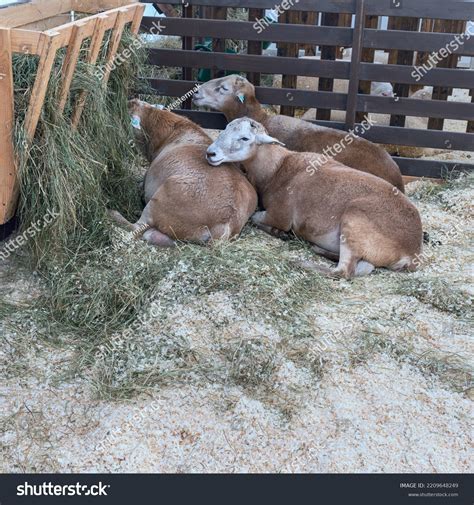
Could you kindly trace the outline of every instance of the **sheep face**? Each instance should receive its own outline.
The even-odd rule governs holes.
[[[248,118],[241,118],[230,122],[226,129],[207,150],[207,161],[213,166],[218,166],[226,162],[244,162],[254,157],[259,146],[265,144],[283,144],[276,139],[269,136],[266,130],[260,123]]]
[[[373,81],[371,85],[371,94],[376,96],[393,97],[394,97],[394,89],[392,85],[392,84],[385,82],[377,82]]]
[[[201,85],[193,97],[193,103],[199,107],[207,107],[217,111],[221,111],[228,107],[233,102],[245,103],[247,97],[254,96],[255,92],[254,86],[246,79],[238,75],[232,75],[226,77],[215,79]]]

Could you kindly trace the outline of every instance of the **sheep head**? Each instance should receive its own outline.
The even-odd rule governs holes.
[[[207,151],[207,161],[213,166],[218,166],[226,162],[244,162],[254,157],[259,146],[267,144],[274,144],[285,145],[276,139],[268,135],[266,129],[259,123],[249,118],[240,118],[229,123],[225,131],[223,131],[214,143],[210,145]]]
[[[213,110],[224,112],[228,109],[238,105],[244,105],[247,101],[255,99],[255,87],[245,78],[238,75],[231,75],[225,77],[212,80],[200,86],[198,90],[194,95],[193,100],[194,104],[199,107],[207,107]]]

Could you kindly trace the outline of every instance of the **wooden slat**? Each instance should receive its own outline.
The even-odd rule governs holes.
[[[62,115],[66,104],[77,63],[84,37],[84,33],[87,27],[88,21],[85,21],[81,24],[79,23],[75,25],[72,31],[70,40],[65,58],[63,64],[62,71],[61,88],[58,103],[58,115]],[[93,20],[92,23],[96,23]]]
[[[11,45],[13,53],[29,54],[33,54],[37,55],[40,54],[41,33],[20,29],[14,29],[11,34]]]
[[[314,27],[318,24],[319,12],[314,12],[302,11],[301,15],[302,17],[302,24],[308,26]],[[316,56],[316,44],[306,43],[301,47],[304,51],[305,56]],[[346,26],[350,27],[350,23],[348,24],[340,24],[339,26],[345,27]],[[340,14],[339,19],[341,22],[341,15]]]
[[[106,30],[105,27],[105,22],[109,17],[105,14],[101,14],[96,19],[95,23],[94,34],[92,38],[88,56],[85,61],[89,64],[94,65],[97,61],[101,48]],[[77,128],[84,109],[88,94],[87,90],[81,90],[78,95],[71,121],[73,127]]]
[[[13,52],[17,52],[31,54],[38,54],[39,51],[33,52],[29,46],[39,42],[41,34],[40,32],[30,32],[22,30],[20,35],[16,28],[12,34],[12,46]],[[56,44],[60,47],[65,47],[69,42],[73,28],[77,23],[81,23],[84,19],[80,19],[75,21],[59,26],[45,32],[45,35],[56,36]],[[115,23],[116,17],[119,11],[123,10],[127,10],[126,19],[127,22],[133,22],[136,12],[136,8],[143,9],[143,5],[129,3],[126,6],[107,11],[108,18],[104,21],[104,29],[108,30],[113,28]],[[89,24],[84,33],[84,37],[93,37],[94,24]],[[103,13],[90,15],[86,20],[93,20],[103,16]],[[27,44],[26,51],[23,46],[25,45],[24,38]]]
[[[131,33],[134,34],[138,34],[143,17],[145,9],[145,5],[136,5],[134,8],[133,13],[134,11],[131,27]],[[124,8],[120,10],[123,12]]]
[[[13,145],[14,111],[14,102],[11,43],[9,29],[0,29],[0,224],[5,224],[13,215],[16,207],[17,187],[17,179],[15,155]]]
[[[42,36],[44,41],[36,76],[30,99],[25,121],[25,130],[28,141],[31,141],[34,137],[36,129],[42,110],[48,86],[58,47],[58,43],[56,37],[44,34]]]
[[[194,42],[193,37],[186,36],[182,40],[182,51],[193,53],[194,46]],[[187,80],[193,80],[193,68],[189,65],[183,65],[182,72],[182,79]],[[193,18],[194,13],[194,9],[192,5],[182,4],[182,14],[183,18]],[[191,109],[192,105],[192,99],[188,98],[183,104],[183,108],[187,109]]]
[[[367,29],[376,29],[379,24],[379,16],[365,16],[365,26],[362,35],[362,39],[364,39],[365,31]],[[368,63],[373,63],[375,56],[375,50],[372,48],[363,47],[362,51],[361,61]],[[371,81],[359,81],[359,92],[364,94],[371,95]],[[363,120],[363,113],[357,112],[355,121],[360,122]]]
[[[414,63],[414,52],[412,51],[399,50],[390,52],[389,62],[399,65],[406,65],[412,67]],[[418,32],[419,19],[415,18],[404,18],[395,18],[395,29],[398,30]],[[408,84],[395,82],[394,87],[394,94],[398,97],[409,97],[410,86]],[[390,120],[390,125],[403,127],[405,124],[405,116],[401,115],[393,115]]]
[[[248,40],[248,44],[247,53],[253,55],[262,55],[263,45],[261,41]],[[248,17],[249,21],[252,25],[257,22],[257,20],[263,19],[265,15],[265,10],[261,9],[249,9],[249,13]],[[247,78],[250,82],[256,86],[259,86],[261,81],[261,74],[258,72],[247,72]]]
[[[459,33],[464,32],[465,26],[463,22],[455,21],[449,21],[441,22],[436,19],[434,26],[434,32],[454,32]],[[453,88],[446,86],[441,87],[434,87],[432,96],[434,100],[447,101],[449,96],[452,94]],[[456,68],[458,63],[459,57],[452,54],[438,63],[437,68]],[[429,119],[428,126],[429,129],[435,129],[442,130],[444,125],[444,119],[433,117]]]
[[[259,72],[273,74],[280,74],[283,67],[287,74],[306,76],[322,76],[340,79],[349,79],[349,62],[333,61],[323,61],[300,58],[288,58],[267,56],[263,57],[254,55],[239,55],[176,50],[162,49],[150,49],[148,63],[163,66],[186,66],[194,68],[219,68],[225,70],[237,70],[245,72]]]
[[[299,53],[299,45],[295,43],[292,44],[288,43],[278,43],[278,57],[297,58]],[[292,25],[298,24],[301,16],[299,11],[292,11],[290,12],[286,12],[280,16],[280,21]],[[297,77],[298,76],[284,73],[282,75],[282,87],[289,89],[297,89]],[[295,115],[295,107],[286,105],[282,105],[280,109],[280,113],[291,117]],[[292,96],[292,92],[289,90],[290,96]]]
[[[357,99],[360,75],[360,63],[362,55],[362,44],[365,21],[365,0],[358,0],[354,34],[351,59],[351,66],[346,117],[346,127],[348,130],[353,128],[356,120]]]
[[[225,37],[241,40],[251,40],[281,42],[295,42],[312,44],[350,46],[352,38],[352,30],[348,27],[338,27],[337,30],[331,27],[322,27],[303,25],[285,25],[281,23],[272,24],[259,34],[253,27],[253,22],[229,21],[225,22],[205,19],[166,19],[166,27],[163,31],[162,35],[191,36],[198,36],[204,33],[211,37]],[[364,35],[364,47],[374,49],[397,49],[406,50],[437,51],[442,47],[446,46],[454,39],[454,34],[409,32],[395,30],[389,31],[385,30],[366,29]],[[460,55],[474,55],[474,37],[470,37],[454,52]],[[152,17],[144,17],[142,24],[143,30],[148,30],[156,19]]]
[[[474,134],[474,115],[473,115],[471,120],[468,122],[466,132]],[[470,92],[471,100],[471,102],[474,106],[474,89],[471,89]],[[474,58],[472,62],[473,68],[474,71]]]
[[[339,61],[322,61],[303,58],[283,58],[267,56],[218,54],[190,51],[179,51],[167,49],[150,49],[148,63],[162,66],[187,66],[195,68],[210,68],[214,67],[229,70],[248,72],[259,72],[273,74],[281,73],[282,66],[287,74],[306,76],[318,76],[331,77],[337,79],[349,79],[350,63]],[[386,65],[362,63],[360,75],[361,80],[415,84],[417,82],[413,74],[413,68],[399,65]],[[433,69],[418,82],[424,85],[444,85],[448,83],[453,87],[469,89],[472,87],[472,71],[455,69]]]
[[[364,79],[383,82],[394,82],[410,84],[422,84],[423,86],[438,85],[450,85],[453,87],[468,89],[472,86],[472,70],[446,69],[434,69],[429,72],[418,81],[412,76],[413,71],[412,67],[397,65],[391,65],[371,64],[361,63],[361,78]]]
[[[337,46],[329,46],[321,45],[321,60],[336,60],[337,52]],[[339,20],[338,14],[323,12],[322,17],[321,24],[325,26],[337,27]],[[333,90],[333,79],[330,77],[323,77],[319,79],[318,88],[319,91],[324,91],[328,92]],[[331,115],[331,110],[324,108],[318,108],[316,114],[317,119],[322,120],[329,120]]]
[[[449,0],[449,7],[445,0],[414,0],[402,1],[400,8],[394,9],[392,1],[367,0],[366,11],[367,15],[388,16],[393,16],[396,9],[397,15],[405,17],[427,17],[440,19],[469,20],[474,19],[474,5],[464,0]],[[289,10],[299,10],[309,11],[317,9],[321,12],[336,13],[356,13],[356,0],[317,0],[316,5],[314,0],[300,0],[292,5],[288,3]],[[275,8],[275,0],[219,0],[219,5],[226,7],[255,8],[271,9]],[[216,0],[185,0],[191,5],[215,5]],[[179,4],[177,0],[160,2],[167,4]]]
[[[228,21],[204,19],[189,19],[175,18],[166,20],[164,29],[161,35],[190,36],[196,37],[204,35],[215,38],[223,37],[242,40],[268,41],[290,43],[303,43],[350,46],[352,39],[352,28],[343,28],[321,27],[293,24],[273,23],[260,33],[253,28],[254,22],[238,21]],[[157,18],[143,17],[142,28],[146,31],[152,27]]]
[[[73,0],[33,0],[27,4],[21,4],[5,8],[0,10],[0,26],[12,28],[35,22],[62,14],[72,10]]]
[[[108,82],[112,68],[112,65],[118,49],[123,33],[125,26],[125,17],[126,11],[121,10],[118,14],[116,19],[115,26],[112,32],[106,57],[104,67],[104,72],[102,80],[104,87]]]

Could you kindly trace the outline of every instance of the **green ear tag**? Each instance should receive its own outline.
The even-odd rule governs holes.
[[[139,116],[134,115],[131,119],[131,124],[133,128],[140,130],[141,128],[141,121]]]
[[[241,93],[237,95],[237,97],[241,103],[244,103],[245,101],[245,95]]]

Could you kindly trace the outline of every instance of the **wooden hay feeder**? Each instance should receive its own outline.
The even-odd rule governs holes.
[[[131,30],[134,34],[138,33],[145,6],[136,0],[26,0],[28,2],[0,8],[0,225],[5,223],[14,215],[18,192],[15,156],[13,141],[14,117],[14,92],[12,58],[13,53],[39,55],[39,65],[25,120],[25,131],[28,142],[33,139],[42,110],[49,81],[58,49],[68,47],[63,64],[58,114],[62,113],[67,102],[68,95],[83,41],[90,37],[90,46],[86,61],[91,64],[96,64],[104,38],[108,30],[112,31],[104,68],[109,69],[116,55],[125,26],[131,22]],[[72,118],[72,126],[76,127],[80,120],[87,96],[85,91],[78,96]],[[71,21],[71,13],[86,14],[75,21]],[[103,85],[107,83],[111,71],[106,71],[103,80]]]

